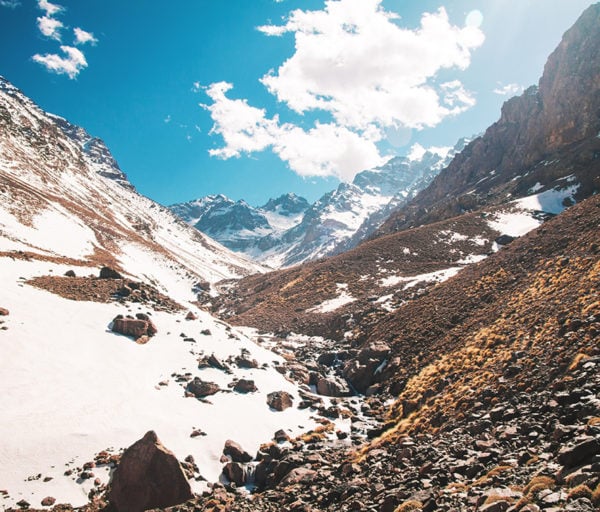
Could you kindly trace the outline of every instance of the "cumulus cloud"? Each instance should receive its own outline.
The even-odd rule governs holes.
[[[222,83],[214,84],[206,90],[214,103],[208,108],[215,123],[212,132],[223,136],[225,146],[211,153],[223,159],[270,148],[289,164],[300,175],[333,175],[349,181],[357,171],[378,164],[382,160],[376,145],[390,129],[421,129],[435,126],[448,116],[459,114],[475,104],[475,100],[458,79],[439,83],[437,78],[440,71],[452,69],[465,70],[470,64],[472,51],[483,43],[484,35],[477,26],[453,27],[444,8],[423,15],[417,29],[403,28],[397,15],[383,8],[381,0],[326,0],[323,10],[293,10],[282,25],[266,25],[257,28],[266,35],[274,37],[289,33],[295,37],[294,54],[277,68],[264,75],[260,81],[277,100],[299,114],[326,115],[328,123],[317,123],[308,130],[268,117],[265,111],[251,106],[244,100],[231,100],[225,95],[232,86]]]
[[[360,135],[346,128],[333,123],[316,123],[314,127],[307,130],[290,123],[280,123],[278,116],[268,118],[264,109],[255,108],[242,99],[230,99],[226,95],[232,88],[231,83],[219,82],[208,87],[206,92],[214,103],[203,106],[209,111],[214,122],[211,132],[222,136],[225,144],[222,148],[210,150],[210,155],[222,158],[238,157],[243,153],[262,151],[269,148],[301,176],[335,176],[344,181],[349,181],[357,172],[382,163],[382,159],[375,144],[378,139],[378,133]]]
[[[38,27],[40,31],[44,36],[60,41],[61,39],[60,29],[64,26],[62,22],[52,17],[49,16],[37,17]]]
[[[504,85],[499,84],[499,86],[493,90],[493,93],[504,96],[512,96],[520,94],[524,91],[524,87],[515,83],[512,83]]]
[[[74,30],[75,41],[74,42],[76,45],[89,43],[93,45],[97,43],[98,41],[91,32],[88,32],[78,27],[77,26]]]
[[[431,82],[440,70],[452,68],[466,69],[470,63],[471,51],[483,43],[483,33],[476,27],[457,27],[450,24],[446,11],[442,7],[435,12],[423,14],[419,29],[412,30],[399,26],[398,17],[381,6],[381,0],[327,0],[323,11],[296,10],[291,13],[285,25],[269,25],[258,28],[271,37],[293,32],[295,39],[295,53],[276,70],[263,77],[261,81],[278,99],[297,112],[319,109],[329,111],[340,124],[360,128],[374,122],[387,126],[399,123],[414,128],[433,126],[449,115],[458,113],[472,104],[471,98],[465,103],[456,102],[450,109],[440,101],[441,91]]]
[[[83,53],[78,48],[67,46],[60,46],[61,51],[66,55],[63,57],[56,54],[47,54],[43,55],[37,54],[33,56],[33,60],[41,64],[49,71],[59,74],[66,74],[70,79],[74,79],[83,68],[87,67],[87,62]]]
[[[41,10],[45,11],[47,16],[52,16],[62,11],[63,7],[59,5],[55,4],[52,3],[46,0],[38,0],[38,6]]]

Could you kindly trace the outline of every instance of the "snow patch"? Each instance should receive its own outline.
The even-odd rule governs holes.
[[[314,307],[307,310],[307,312],[328,313],[336,310],[345,305],[355,301],[356,299],[350,295],[347,291],[348,284],[344,284],[338,283],[336,284],[339,294],[337,297],[323,301],[322,303]]]

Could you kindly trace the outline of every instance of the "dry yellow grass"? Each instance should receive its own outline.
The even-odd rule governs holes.
[[[423,504],[422,502],[415,500],[410,500],[403,503],[397,507],[394,511],[395,512],[402,512],[417,511],[422,510]]]
[[[581,498],[586,498],[591,500],[592,496],[592,490],[586,485],[582,484],[575,487],[569,491],[568,495],[568,499],[571,500]]]

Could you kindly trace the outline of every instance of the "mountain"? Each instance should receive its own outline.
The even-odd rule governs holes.
[[[352,183],[343,183],[311,205],[294,194],[288,194],[268,201],[263,207],[253,208],[243,201],[234,202],[224,196],[208,196],[198,200],[171,206],[172,211],[189,224],[214,238],[232,250],[241,252],[255,260],[275,268],[286,267],[348,250],[373,233],[391,212],[413,197],[420,190],[426,187],[437,173],[451,161],[452,157],[464,147],[468,141],[462,138],[454,148],[436,152],[426,151],[417,158],[395,157],[380,167],[358,173]]]
[[[171,210],[188,224],[216,239],[231,250],[251,255],[266,237],[278,235],[298,223],[303,213],[309,206],[306,200],[292,193],[270,200],[261,208],[253,208],[242,200],[235,202],[223,195],[210,195],[200,199],[170,206]]]
[[[504,203],[511,197],[522,197],[530,190],[544,191],[570,184],[577,184],[576,200],[586,197],[599,189],[598,170],[600,166],[600,85],[597,71],[600,64],[596,34],[599,20],[594,6],[569,30],[565,33],[561,43],[549,57],[538,85],[528,88],[521,96],[512,98],[503,105],[500,119],[486,130],[484,135],[472,141],[431,184],[404,207],[397,211],[381,228],[380,234],[390,233],[416,225],[436,221],[487,205]]]
[[[181,462],[174,465],[184,482],[198,495],[207,489],[205,481],[218,482],[224,466],[220,461],[226,441],[233,439],[253,453],[280,428],[292,438],[315,426],[315,410],[293,408],[281,412],[285,399],[300,403],[300,389],[277,370],[286,360],[197,306],[197,297],[214,295],[213,282],[264,271],[263,267],[232,252],[178,219],[172,212],[136,192],[101,141],[63,119],[46,113],[6,80],[0,78],[0,386],[4,391],[0,429],[0,506],[1,510],[76,506],[97,509],[124,449],[152,429]],[[157,471],[171,467],[162,458]],[[162,457],[169,451],[161,445]]]
[[[2,77],[0,81],[0,122],[2,129],[0,140],[0,173],[3,199],[1,206],[2,251],[23,251],[32,254],[32,258],[68,258],[81,264],[102,264],[125,270],[133,259],[149,278],[158,274],[155,265],[181,277],[194,274],[197,280],[213,282],[219,279],[245,275],[252,271],[261,271],[261,267],[227,250],[212,240],[184,224],[167,209],[138,194],[127,180],[103,142],[61,118],[45,113]]]

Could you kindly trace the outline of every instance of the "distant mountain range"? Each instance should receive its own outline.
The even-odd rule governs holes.
[[[425,150],[418,158],[398,157],[390,159],[385,165],[358,173],[352,183],[342,183],[334,190],[324,195],[311,206],[304,198],[291,193],[270,200],[263,206],[254,208],[242,200],[236,202],[223,195],[212,195],[188,202],[171,205],[171,210],[189,224],[220,242],[231,250],[241,252],[255,260],[273,267],[285,267],[339,253],[355,246],[374,232],[396,208],[400,207],[428,185],[433,179],[470,140],[462,138],[454,147],[435,151]]]

